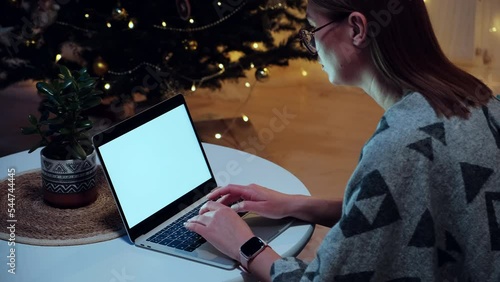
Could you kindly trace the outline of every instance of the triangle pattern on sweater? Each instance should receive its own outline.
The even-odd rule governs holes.
[[[479,193],[481,189],[487,181],[490,176],[492,175],[493,171],[492,169],[472,164],[463,162],[460,164],[465,191],[467,203],[471,203],[476,197]]]
[[[434,159],[433,149],[432,144],[432,139],[433,138],[430,137],[423,139],[408,145],[407,147],[410,149],[414,150],[424,156],[431,161],[435,160]]]
[[[438,123],[435,123],[418,129],[426,133],[435,139],[439,141],[444,145],[448,145],[446,143],[445,130],[443,121]]]

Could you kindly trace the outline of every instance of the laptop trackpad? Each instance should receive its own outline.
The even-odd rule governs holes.
[[[282,233],[285,229],[289,227],[293,221],[293,218],[274,219],[266,218],[256,214],[252,213],[247,213],[243,218],[247,223],[255,235],[261,238],[267,242],[269,242]]]

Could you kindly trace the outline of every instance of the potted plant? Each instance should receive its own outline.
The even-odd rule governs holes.
[[[41,140],[30,149],[29,154],[40,147],[44,147],[41,151],[42,184],[44,201],[53,206],[61,208],[75,208],[87,205],[95,201],[98,195],[95,188],[96,154],[88,132],[93,126],[92,121],[85,115],[85,111],[100,104],[102,91],[96,91],[96,79],[90,77],[85,68],[72,72],[66,66],[59,66],[60,73],[56,79],[48,82],[37,82],[36,87],[43,99],[39,109],[41,114],[39,118],[32,115],[28,116],[30,126],[21,128],[22,134],[37,134],[41,135]]]

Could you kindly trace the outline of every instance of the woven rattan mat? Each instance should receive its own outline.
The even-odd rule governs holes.
[[[76,209],[59,209],[50,206],[43,202],[41,184],[41,170],[27,172],[23,174],[15,175],[15,190],[13,194],[15,198],[15,237],[16,242],[34,245],[57,246],[77,245],[93,243],[109,240],[122,236],[125,232],[120,216],[101,168],[98,166],[96,177],[96,189],[98,189],[98,199],[90,205]],[[6,215],[9,208],[8,193],[9,183],[7,179],[0,183],[0,210]],[[8,240],[9,236],[7,228],[10,224],[5,216],[1,219],[0,239]]]

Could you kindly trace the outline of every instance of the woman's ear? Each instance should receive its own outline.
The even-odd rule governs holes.
[[[349,15],[348,22],[349,26],[353,29],[352,30],[351,36],[353,41],[353,45],[357,47],[361,47],[366,46],[367,40],[367,36],[368,26],[366,17],[362,14],[358,12],[354,12]]]

